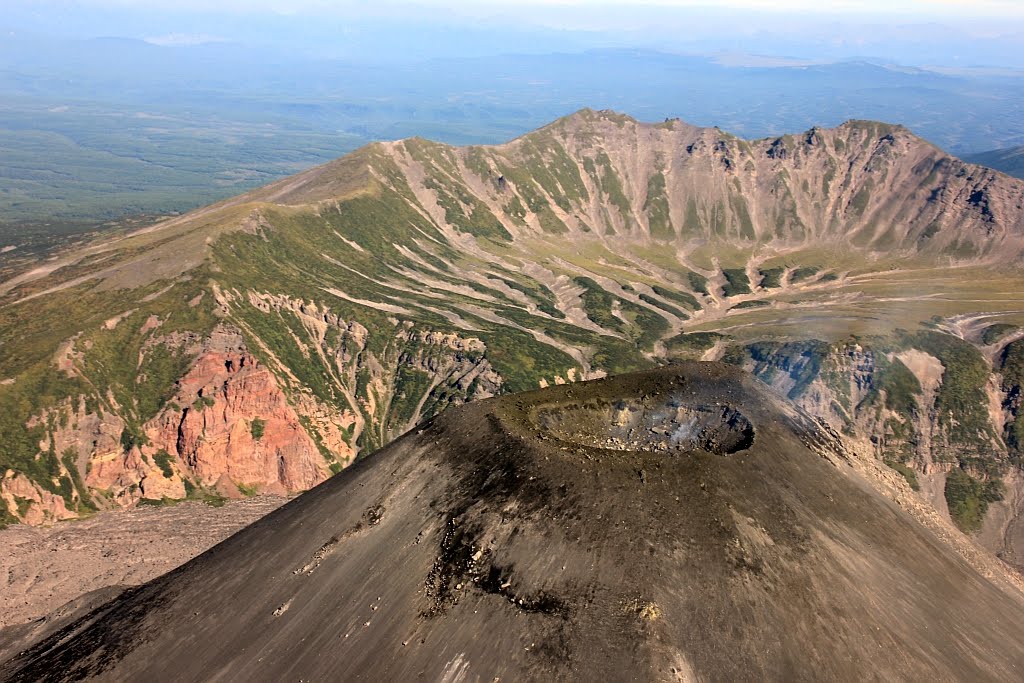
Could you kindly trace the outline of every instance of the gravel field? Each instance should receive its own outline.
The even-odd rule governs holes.
[[[0,628],[27,622],[43,616],[85,593],[109,586],[142,584],[193,558],[286,502],[284,497],[260,496],[229,502],[219,509],[200,502],[186,502],[170,507],[142,507],[127,511],[104,512],[82,521],[62,523],[52,527],[11,526],[0,532]]]

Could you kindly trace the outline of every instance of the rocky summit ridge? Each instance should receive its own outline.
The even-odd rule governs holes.
[[[0,522],[46,523],[115,507],[307,489],[447,407],[490,396],[634,370],[687,358],[721,359],[743,367],[886,462],[940,512],[1014,563],[1023,549],[1021,453],[1024,315],[1018,266],[1024,241],[1024,182],[953,158],[900,126],[862,121],[754,142],[673,120],[648,125],[618,113],[584,110],[501,146],[456,148],[416,138],[367,146],[349,156],[231,200],[63,253],[0,284]]]

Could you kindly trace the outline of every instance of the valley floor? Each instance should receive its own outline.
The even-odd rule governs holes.
[[[117,585],[129,586],[144,583],[195,557],[283,504],[288,499],[274,496],[261,496],[229,502],[219,509],[196,501],[168,507],[141,507],[128,511],[103,512],[78,522],[68,522],[49,527],[12,526],[0,532],[0,628],[24,623],[47,615],[68,602],[90,591]]]

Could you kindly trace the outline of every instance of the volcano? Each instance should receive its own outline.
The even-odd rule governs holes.
[[[483,680],[855,680],[871,679],[1013,680],[1024,670],[1024,597],[1014,588],[971,567],[953,549],[859,477],[835,434],[735,367],[713,363],[683,363],[650,371],[480,401],[444,412],[180,568],[86,613],[0,667],[1,680]]]

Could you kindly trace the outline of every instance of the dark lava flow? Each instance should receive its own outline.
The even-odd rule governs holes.
[[[448,411],[169,574],[82,614],[0,667],[0,680],[398,680],[489,681],[550,680],[1018,680],[1024,668],[1024,599],[1015,589],[983,576],[928,530],[857,477],[841,456],[823,457],[841,446],[836,438],[740,370],[717,364],[691,363],[648,372],[488,400]]]

